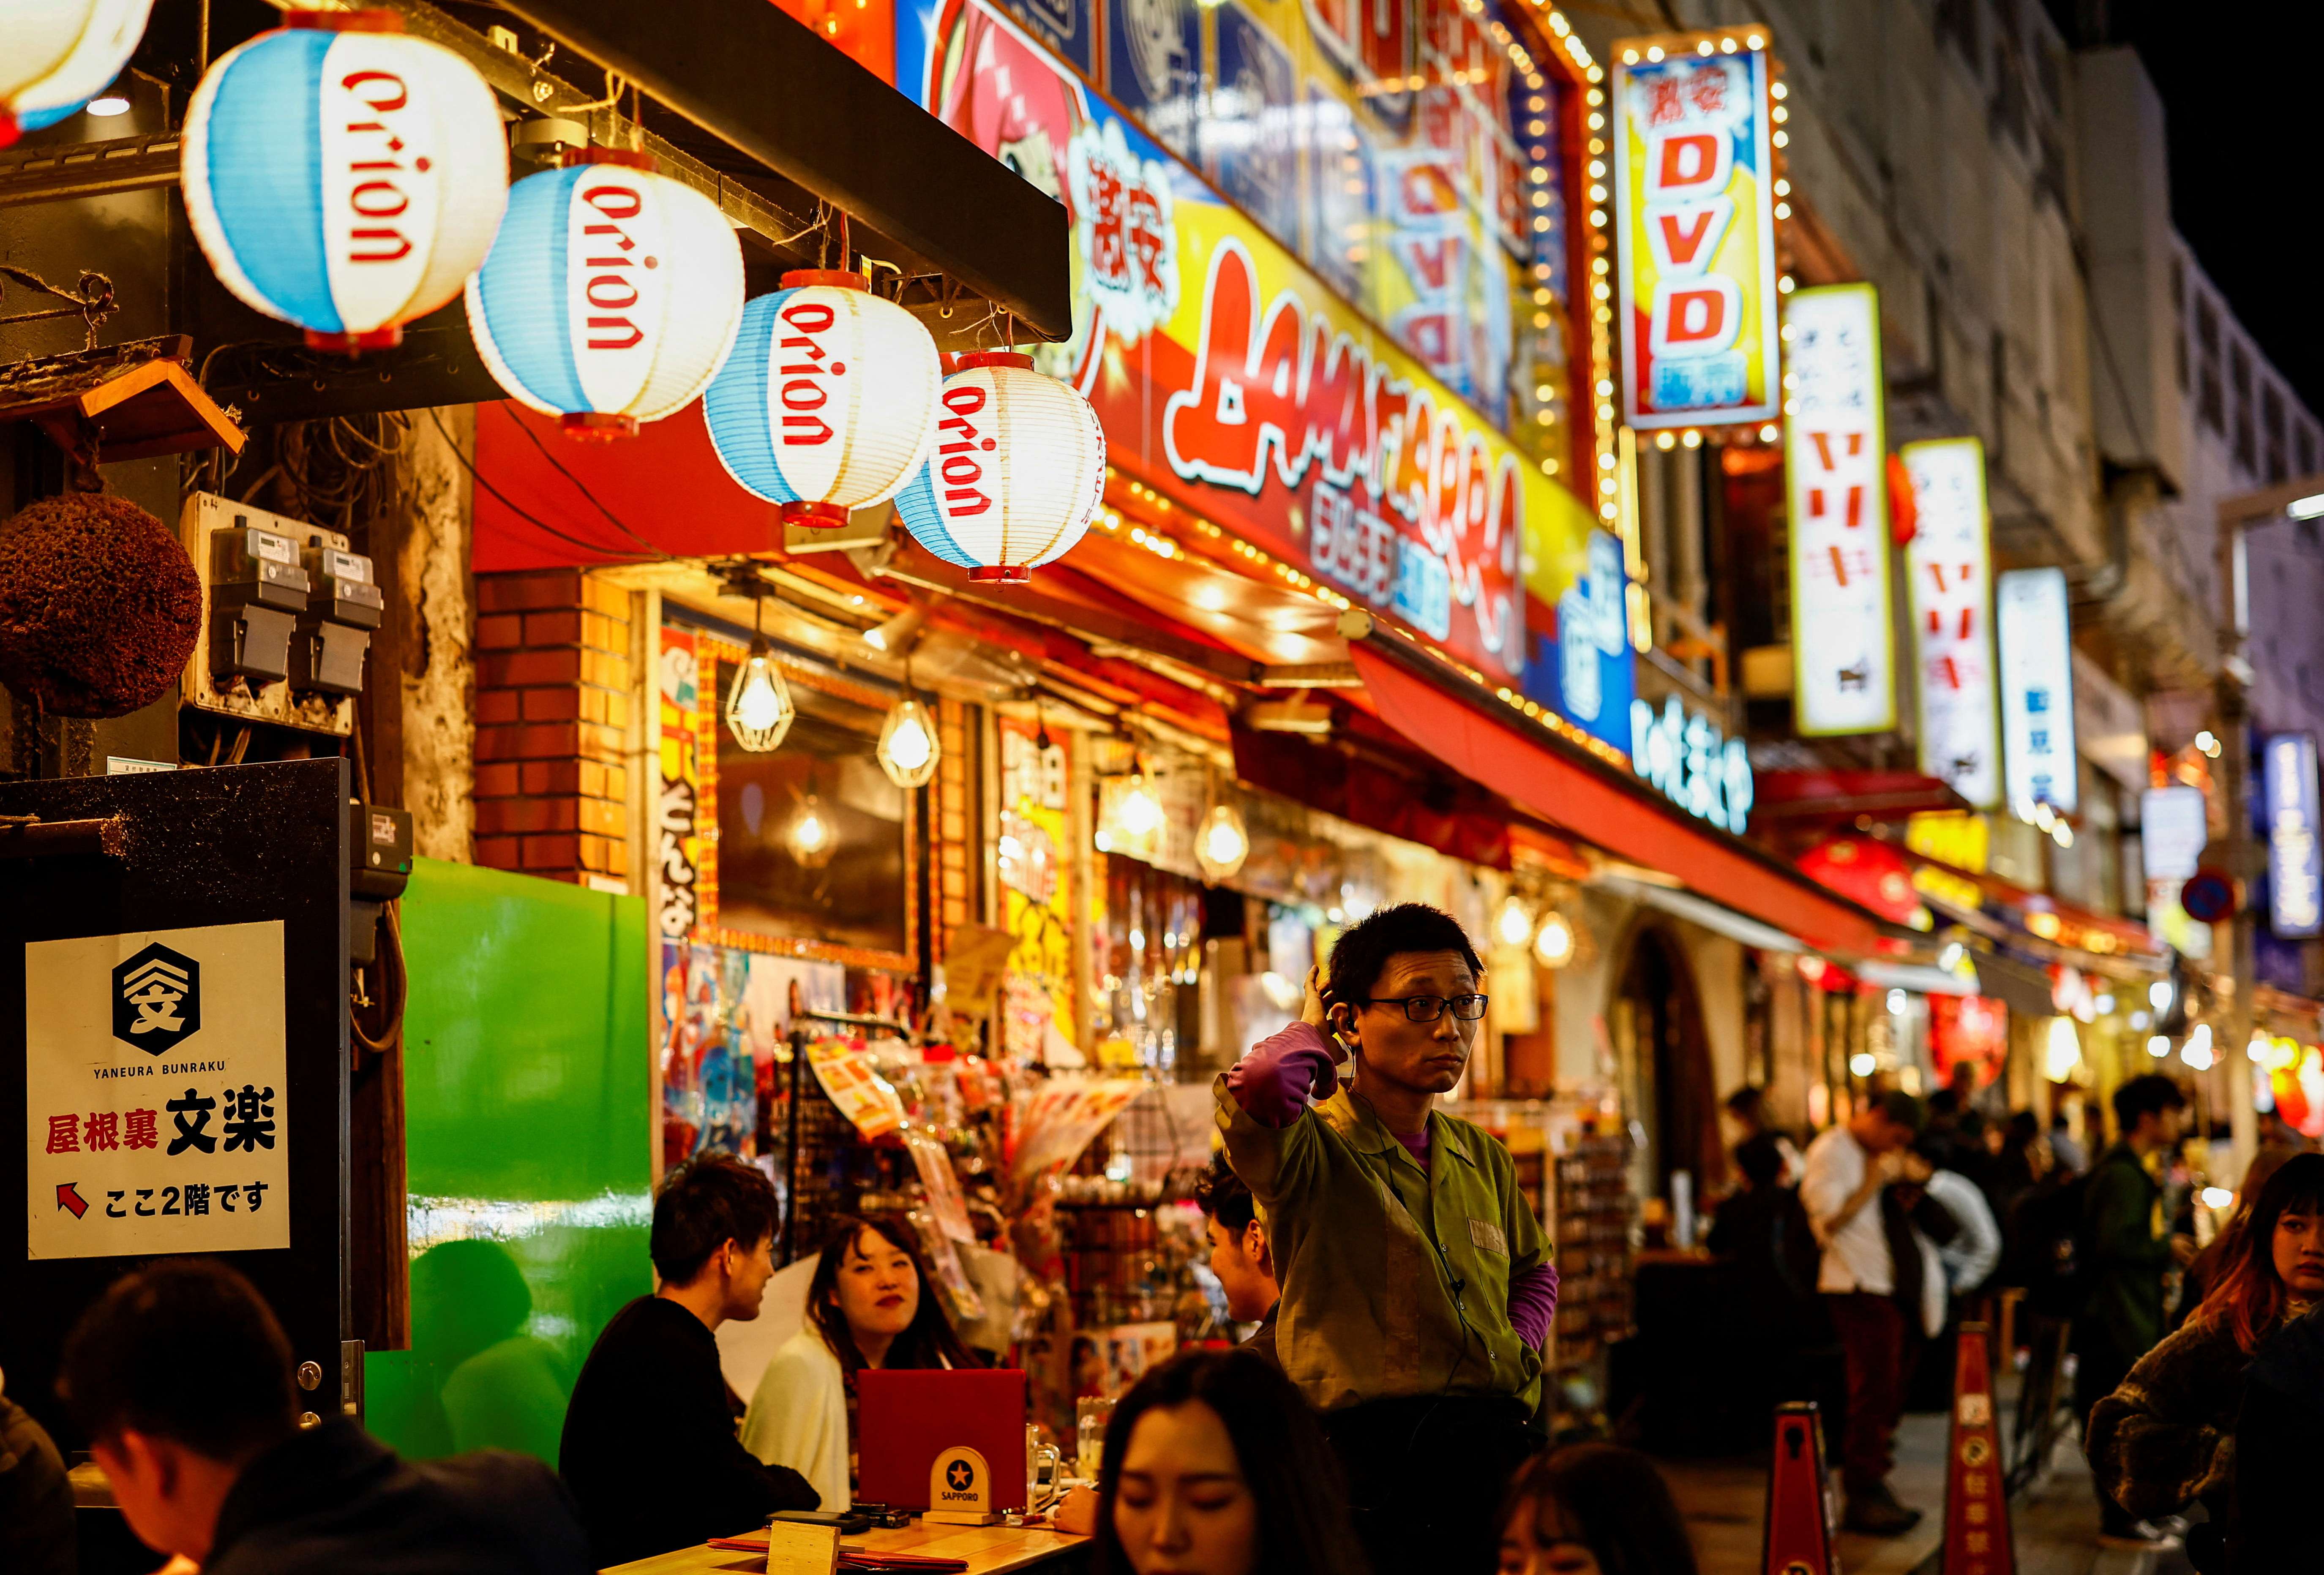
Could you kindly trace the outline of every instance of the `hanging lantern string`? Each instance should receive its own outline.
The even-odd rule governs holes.
[[[0,323],[27,322],[78,316],[83,319],[87,331],[86,349],[96,349],[99,325],[118,310],[114,283],[106,274],[85,269],[72,290],[52,285],[28,269],[0,263],[0,276],[71,304],[67,306],[0,317]]]
[[[563,106],[561,113],[586,115],[592,141],[597,140],[596,112],[616,107],[630,85],[622,73],[608,66],[604,70],[605,96],[600,99]]]

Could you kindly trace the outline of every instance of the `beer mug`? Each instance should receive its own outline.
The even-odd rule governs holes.
[[[1026,1479],[1028,1508],[1038,1510],[1058,1492],[1063,1460],[1062,1450],[1045,1437],[1046,1430],[1038,1423],[1028,1423],[1026,1427]]]

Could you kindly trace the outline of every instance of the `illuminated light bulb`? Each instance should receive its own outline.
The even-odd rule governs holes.
[[[1572,924],[1560,913],[1554,910],[1545,916],[1535,938],[1534,947],[1536,957],[1543,965],[1554,969],[1566,965],[1573,958],[1576,938]]]
[[[1231,804],[1217,804],[1207,813],[1198,831],[1196,842],[1197,859],[1206,878],[1214,882],[1232,877],[1240,870],[1250,852],[1250,839],[1242,815]]]
[[[1859,1052],[1849,1057],[1849,1067],[1851,1073],[1858,1078],[1869,1078],[1877,1069],[1876,1058],[1868,1053]]]
[[[2159,1011],[2168,1009],[2173,994],[2172,983],[2165,980],[2158,980],[2152,982],[2148,989],[2148,999],[2150,1006]]]
[[[796,716],[796,709],[786,683],[762,636],[755,637],[744,663],[738,667],[724,709],[724,719],[732,734],[741,748],[752,752],[769,752],[779,747]]]
[[[92,99],[87,106],[86,113],[93,116],[105,117],[117,116],[128,113],[132,106],[130,100],[125,97],[116,93],[109,93]]]
[[[1901,989],[1892,989],[1887,992],[1886,1003],[1888,1012],[1892,1015],[1901,1015],[1905,1011],[1909,1003],[1906,992]]]
[[[1497,916],[1495,926],[1496,935],[1501,944],[1509,947],[1520,946],[1530,937],[1533,928],[1532,916],[1523,902],[1514,894],[1506,898]]]
[[[2168,1036],[2161,1035],[2151,1036],[2146,1044],[2146,1051],[2152,1056],[2158,1059],[2168,1057],[2170,1052],[2170,1042]]]
[[[925,785],[934,774],[940,754],[934,726],[926,706],[908,694],[889,712],[877,745],[876,757],[885,775],[899,788],[913,789]]]
[[[2067,1081],[2083,1059],[2078,1031],[2072,1018],[2061,1016],[2052,1018],[2045,1052],[2045,1074],[2049,1081],[2060,1082]]]
[[[1118,807],[1117,819],[1121,829],[1134,838],[1143,838],[1152,835],[1161,828],[1165,818],[1163,809],[1142,771],[1133,775]]]
[[[785,835],[793,859],[800,867],[811,870],[823,868],[830,860],[836,843],[836,831],[816,794],[810,791],[804,795]]]

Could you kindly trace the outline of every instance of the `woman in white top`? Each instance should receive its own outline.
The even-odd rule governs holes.
[[[820,1254],[807,1295],[806,1322],[771,1358],[749,1405],[741,1436],[746,1448],[761,1460],[796,1469],[817,1489],[826,1512],[851,1506],[855,1473],[854,1375],[865,1368],[926,1368],[980,1366],[945,1320],[906,1227],[892,1220],[848,1218],[838,1222]]]

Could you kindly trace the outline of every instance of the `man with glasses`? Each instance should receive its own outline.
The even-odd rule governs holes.
[[[1433,1109],[1462,1080],[1487,1002],[1479,955],[1455,919],[1422,904],[1381,908],[1342,934],[1324,978],[1311,971],[1302,1019],[1257,1045],[1215,1084],[1219,1122],[1231,1165],[1259,1202],[1283,1292],[1277,1316],[1277,1350],[1285,1371],[1319,1410],[1348,1473],[1351,1499],[1376,1575],[1490,1565],[1496,1543],[1495,1513],[1511,1470],[1542,1441],[1530,1429],[1541,1395],[1542,1347],[1555,1307],[1557,1276],[1507,1148],[1478,1128]],[[1338,1063],[1352,1055],[1353,1082],[1342,1090]]]

